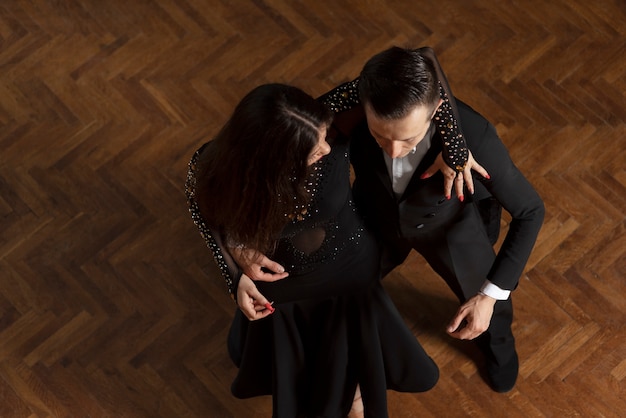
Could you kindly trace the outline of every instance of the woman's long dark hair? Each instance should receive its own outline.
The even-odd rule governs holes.
[[[318,142],[320,129],[329,125],[333,115],[325,106],[297,88],[279,84],[267,84],[256,88],[246,95],[236,107],[232,116],[198,159],[196,196],[201,212],[211,227],[220,229],[230,244],[239,244],[265,252],[270,252],[279,234],[289,220],[289,216],[305,208],[309,197],[304,187],[305,181],[309,172],[307,162],[311,152]]]

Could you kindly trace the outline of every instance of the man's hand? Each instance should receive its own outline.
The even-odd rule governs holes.
[[[488,329],[492,315],[496,299],[481,294],[477,294],[465,302],[459,309],[457,313],[448,326],[447,331],[452,337],[463,340],[468,339],[474,339]],[[462,325],[465,320],[466,323],[463,327]]]
[[[265,255],[253,249],[230,247],[229,251],[235,261],[242,269],[244,273],[252,279],[262,281],[271,282],[283,279],[289,275],[282,266],[266,257]]]
[[[240,309],[249,320],[257,320],[265,317],[274,312],[274,309],[266,298],[260,293],[252,280],[245,274],[241,276],[237,290],[237,302]]]
[[[446,164],[441,153],[437,157],[432,165],[421,175],[420,179],[425,179],[430,177],[440,170],[444,177],[444,191],[446,198],[450,199],[453,185],[458,198],[462,201],[464,200],[464,193],[463,188],[464,184],[472,195],[474,192],[474,188],[471,170],[475,170],[479,174],[488,179],[491,178],[486,170],[474,160],[471,152],[469,152],[468,161],[462,174],[458,173]]]

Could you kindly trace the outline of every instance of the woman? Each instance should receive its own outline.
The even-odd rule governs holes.
[[[237,294],[243,310],[248,304],[254,307],[249,321],[237,310],[229,337],[229,353],[240,370],[232,386],[233,395],[242,398],[272,394],[275,417],[317,416],[345,417],[350,410],[359,384],[366,417],[387,417],[386,390],[420,392],[432,388],[438,379],[438,369],[406,326],[379,281],[379,250],[356,213],[351,198],[348,147],[345,137],[329,131],[332,115],[327,107],[294,87],[272,84],[257,87],[239,103],[230,119],[215,139],[198,150],[191,161],[187,189],[192,215],[218,262],[232,294]],[[287,268],[290,277],[274,282],[256,282],[256,286],[241,272],[225,250],[227,246],[260,250]]]

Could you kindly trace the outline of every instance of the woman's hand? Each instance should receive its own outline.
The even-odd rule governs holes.
[[[229,252],[235,261],[243,271],[247,275],[254,280],[270,282],[280,280],[287,277],[288,274],[282,266],[267,257],[263,254],[253,249],[233,247],[229,247]]]
[[[240,279],[237,290],[237,302],[240,309],[248,319],[252,321],[264,318],[274,312],[274,309],[271,304],[258,290],[255,284],[251,278],[244,274],[243,274]]]
[[[474,186],[471,171],[472,169],[487,179],[491,179],[486,170],[474,160],[471,150],[468,157],[468,161],[463,172],[457,172],[447,165],[444,161],[441,152],[437,157],[432,165],[421,175],[420,179],[425,179],[430,177],[440,170],[444,177],[444,193],[447,199],[450,199],[453,185],[458,198],[462,201],[464,200],[464,183],[470,193],[474,194]]]

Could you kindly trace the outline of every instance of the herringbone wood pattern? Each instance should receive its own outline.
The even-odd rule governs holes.
[[[249,0],[2,0],[0,8],[0,417],[269,417],[271,399],[235,400],[228,391],[235,370],[226,354],[225,337],[234,306],[199,235],[189,219],[182,189],[188,160],[193,150],[213,135],[245,92],[260,83],[274,81],[294,84],[316,95],[356,76],[367,57],[391,45],[433,46],[457,95],[493,121],[518,164],[545,199],[548,217],[514,299],[522,375],[515,390],[501,396],[490,391],[480,378],[472,345],[449,340],[443,329],[458,305],[451,293],[416,254],[384,282],[411,327],[442,370],[438,386],[426,394],[389,394],[392,417],[618,417],[626,412],[626,341],[625,337],[626,213],[626,4],[621,0],[500,1],[496,0],[383,1]]]

